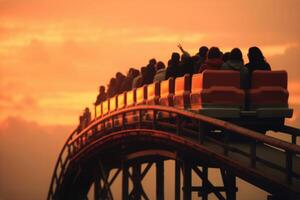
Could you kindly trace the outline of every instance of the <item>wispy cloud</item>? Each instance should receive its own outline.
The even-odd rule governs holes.
[[[206,35],[202,34],[192,33],[180,34],[176,34],[172,33],[168,34],[168,33],[163,34],[160,33],[146,36],[141,36],[134,39],[132,40],[136,42],[147,43],[169,43],[176,44],[181,42],[186,43],[197,43],[203,41],[204,36]]]

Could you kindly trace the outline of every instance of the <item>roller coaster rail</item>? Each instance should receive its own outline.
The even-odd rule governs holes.
[[[299,199],[300,193],[300,148],[296,143],[300,131],[296,128],[285,126],[279,131],[291,135],[291,142],[286,142],[239,126],[222,120],[209,117],[193,112],[172,107],[153,105],[139,105],[112,112],[105,116],[96,118],[85,128],[79,132],[77,129],[73,131],[62,148],[55,166],[47,199],[64,199],[68,193],[76,193],[70,184],[70,180],[74,181],[69,172],[74,170],[80,173],[77,168],[80,163],[89,159],[89,154],[99,148],[99,144],[106,145],[109,141],[114,149],[118,145],[124,146],[126,137],[133,138],[151,138],[159,143],[165,143],[169,140],[181,147],[208,156],[210,165],[219,168],[224,176],[224,187],[213,187],[207,177],[207,166],[202,165],[202,173],[197,166],[199,162],[195,163],[189,159],[185,159],[188,155],[177,149],[173,151],[177,153],[173,159],[183,161],[177,166],[176,175],[177,184],[175,191],[175,199],[180,199],[180,168],[184,175],[183,188],[183,200],[191,199],[191,193],[197,190],[199,196],[206,200],[209,193],[214,193],[218,199],[226,199],[220,192],[225,192],[227,199],[235,199],[237,190],[235,183],[235,175],[257,186],[271,194],[273,199]],[[135,189],[128,195],[128,184],[122,184],[122,199],[149,199],[142,188],[142,185],[134,182],[141,182],[141,178],[135,180],[120,164],[116,177],[123,169],[123,180],[126,174],[131,178]],[[101,195],[96,199],[114,199],[109,188],[115,178],[109,184],[106,176]],[[203,181],[202,188],[192,186],[188,170],[194,170]],[[165,199],[161,184],[157,183],[157,199]],[[275,160],[262,154],[266,149],[274,153]],[[87,191],[77,192],[78,199],[85,199]],[[243,138],[242,142],[237,142],[237,138]],[[272,177],[273,171],[279,177]],[[159,148],[163,145],[155,145]]]

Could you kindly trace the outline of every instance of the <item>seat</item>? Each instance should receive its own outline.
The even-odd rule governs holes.
[[[148,85],[147,88],[147,102],[145,102],[149,105],[155,105],[159,104],[160,92],[160,82],[155,82],[153,83]]]
[[[247,92],[247,101],[249,109],[256,111],[257,117],[262,118],[269,118],[292,117],[293,111],[288,106],[288,100],[289,94],[287,88],[287,71],[267,71],[257,70],[252,73],[251,84],[251,88]]]
[[[166,106],[172,106],[174,105],[173,101],[174,93],[174,78],[171,77],[167,80],[165,80],[160,83],[160,90],[159,105]],[[168,120],[173,117],[175,116],[171,113],[165,112],[158,112],[157,117],[157,118],[167,120]]]
[[[159,104],[165,106],[173,106],[174,87],[174,79],[172,77],[167,80],[161,82],[160,85],[160,93]]]
[[[141,105],[146,104],[147,98],[147,85],[145,85],[136,89],[136,105]]]
[[[202,99],[203,81],[203,73],[198,73],[200,74],[195,74],[192,76],[191,85],[190,103],[190,106],[192,110],[200,110],[202,107]]]
[[[102,116],[106,115],[107,113],[108,115],[109,109],[109,100],[105,100],[107,101],[102,102],[101,107],[102,105]]]
[[[101,104],[97,105],[95,107],[95,118],[96,118],[102,115],[101,108]]]
[[[126,107],[126,93],[125,92],[123,93],[118,95],[117,97],[117,101],[118,105],[117,108],[118,110],[122,109]]]
[[[190,100],[191,82],[191,78],[189,74],[185,74],[183,77],[179,77],[175,79],[175,83],[174,96],[174,107],[180,108],[182,109],[189,108],[190,106]]]
[[[236,118],[240,117],[240,111],[244,108],[245,100],[245,92],[240,87],[240,72],[236,71],[228,70],[206,70],[201,74],[197,74],[193,75],[192,80],[192,85],[190,99],[191,105],[191,109],[206,115],[219,118]]]
[[[130,107],[135,105],[136,103],[136,89],[133,89],[127,92],[126,93],[126,107]]]
[[[109,111],[110,113],[116,111],[117,109],[117,96],[115,96],[109,99]]]
[[[126,92],[126,107],[131,107],[136,105],[136,89],[132,89],[131,91]],[[136,122],[138,119],[137,115],[135,111],[131,112],[127,112],[125,118],[126,123],[129,123]]]

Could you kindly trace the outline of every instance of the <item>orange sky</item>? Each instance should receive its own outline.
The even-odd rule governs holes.
[[[290,105],[295,109],[294,118],[288,122],[299,127],[300,119],[300,69],[299,65],[300,51],[300,0],[294,0],[229,0],[225,1],[213,0],[205,1],[199,0],[171,1],[154,0],[150,1],[132,0],[107,1],[101,0],[0,0],[0,178],[10,174],[9,181],[0,182],[0,195],[4,193],[19,199],[17,195],[43,199],[46,194],[55,159],[68,133],[78,122],[78,118],[85,106],[91,106],[96,97],[99,85],[104,84],[118,71],[125,72],[131,67],[139,68],[147,64],[150,57],[166,62],[173,51],[178,51],[176,46],[179,42],[191,53],[195,53],[200,46],[219,46],[224,52],[236,47],[241,48],[245,56],[248,48],[255,45],[261,48],[273,69],[286,69],[289,74]],[[44,163],[41,169],[31,167],[33,162]],[[17,152],[10,147],[17,146],[25,152]],[[35,177],[31,176],[33,170],[39,174]],[[25,162],[31,154],[31,162]],[[27,181],[26,187],[20,178]],[[48,142],[40,143],[43,139]],[[19,166],[24,166],[21,171]],[[38,190],[34,185],[39,185]]]
[[[150,2],[140,1],[99,1],[25,0],[0,0],[0,7],[0,116],[0,121],[9,116],[18,116],[44,124],[72,124],[77,123],[77,117],[85,106],[91,106],[97,94],[98,85],[107,83],[109,78],[118,71],[126,72],[129,67],[140,67],[144,65],[153,57],[166,62],[172,51],[178,51],[176,44],[180,42],[190,53],[195,53],[201,45],[211,46],[216,45],[225,51],[235,47],[240,47],[246,56],[247,48],[253,45],[261,47],[270,63],[274,69],[287,69],[291,76],[289,80],[293,90],[291,101],[297,103],[296,97],[300,95],[297,77],[300,71],[296,64],[300,55],[300,29],[298,21],[300,17],[300,4],[298,0],[283,1],[277,0],[264,1],[258,0],[252,1],[177,1],[163,1],[155,0]]]

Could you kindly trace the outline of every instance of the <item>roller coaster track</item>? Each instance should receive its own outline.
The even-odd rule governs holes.
[[[280,140],[236,125],[228,122],[206,116],[193,112],[172,107],[149,105],[140,105],[119,110],[102,117],[94,119],[87,127],[80,131],[74,130],[65,143],[58,157],[53,174],[47,199],[87,199],[87,193],[93,183],[95,188],[94,199],[114,199],[111,187],[117,176],[122,173],[122,186],[121,191],[122,199],[149,199],[142,185],[142,180],[146,175],[152,165],[156,164],[156,199],[164,199],[164,161],[170,159],[176,161],[174,199],[179,200],[182,194],[184,200],[192,199],[192,194],[196,192],[201,199],[208,199],[208,194],[213,194],[219,199],[236,199],[236,176],[258,187],[271,194],[270,199],[300,199],[300,147],[295,143],[300,134],[297,128],[285,126],[281,131],[291,136],[291,143]],[[214,186],[209,179],[207,173],[208,168],[219,168],[222,175],[224,186]],[[190,178],[193,170],[202,181],[202,186],[193,186]],[[148,164],[143,171],[140,165],[144,163]],[[131,192],[129,186],[129,180],[133,184]],[[112,169],[116,170],[115,174],[111,177]]]

